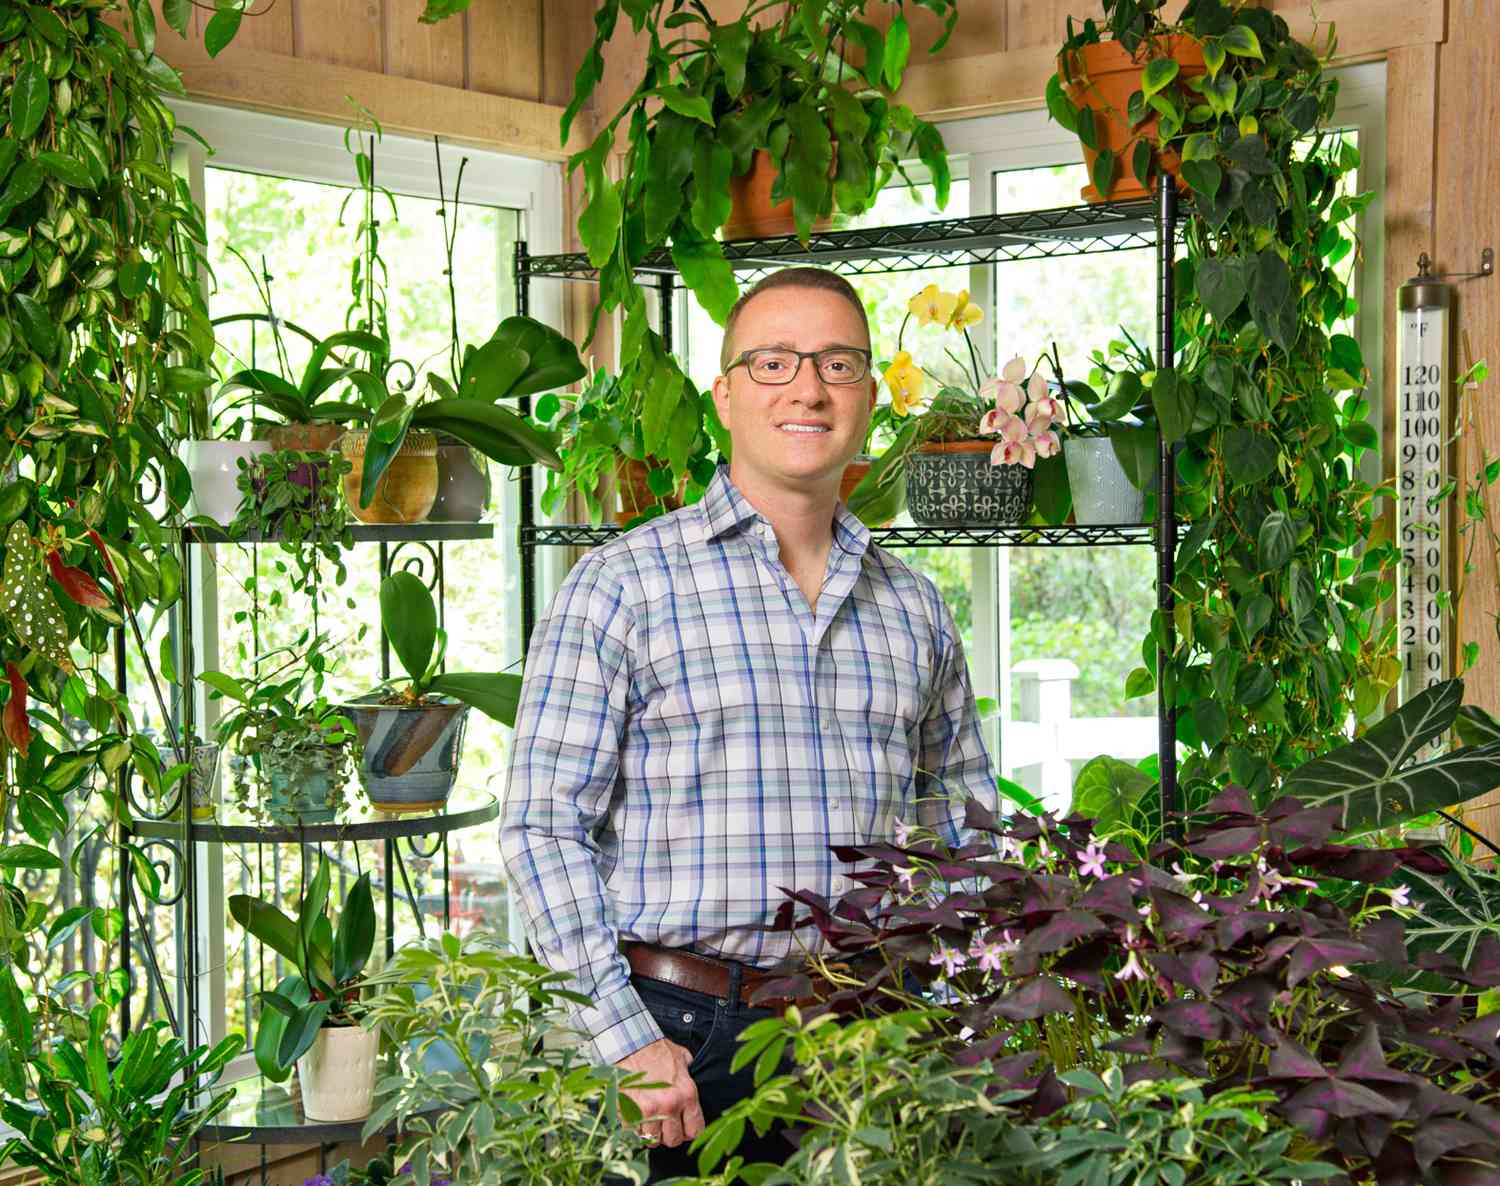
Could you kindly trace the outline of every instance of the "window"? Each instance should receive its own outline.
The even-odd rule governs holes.
[[[341,128],[182,102],[178,117],[218,149],[211,156],[186,141],[181,160],[205,213],[213,278],[210,315],[265,311],[256,285],[268,282],[274,314],[320,336],[345,328],[356,227],[360,221],[353,160],[344,150]],[[442,145],[443,185],[450,199],[464,159],[454,275],[459,341],[481,343],[516,306],[512,269],[515,242],[526,237],[534,251],[560,250],[561,174],[559,166]],[[450,317],[433,144],[386,134],[375,147],[376,182],[394,195],[376,209],[394,355],[409,362],[413,377],[445,366]],[[295,845],[202,845],[196,845],[197,1040],[210,1042],[231,1029],[251,1030],[253,990],[273,986],[281,973],[274,955],[249,942],[226,915],[226,895],[253,891],[294,903],[311,862]],[[507,670],[520,663],[519,560],[512,543],[519,512],[517,485],[491,466],[493,540],[439,545],[391,545],[390,563],[433,580],[440,559],[451,669]],[[379,895],[388,883],[395,893],[395,942],[416,935],[413,899],[428,925],[441,925],[446,898],[455,927],[510,928],[495,829],[491,826],[451,835],[447,884],[437,841],[397,842],[400,863],[388,866],[384,844],[346,842],[325,847],[345,883],[370,870]],[[257,653],[292,641],[309,622],[308,607],[266,605],[281,583],[282,552],[268,543],[193,550],[194,640],[198,667],[249,675]],[[345,581],[319,625],[339,639],[339,667],[329,680],[330,696],[358,694],[380,680],[376,545],[355,545]],[[464,762],[454,797],[501,793],[507,756],[505,730],[476,712],[468,724]],[[277,369],[272,335],[264,321],[222,326],[219,362],[223,375],[247,366]],[[157,942],[180,1018],[188,989],[177,976],[182,951]],[[146,912],[153,939],[186,938],[184,922],[161,909]],[[556,325],[561,317],[561,293],[537,288],[532,313]],[[257,578],[263,612],[258,638],[250,632],[248,578]],[[311,348],[288,332],[285,363],[298,375]],[[132,698],[144,705],[150,694],[132,671]],[[198,721],[214,711],[199,684]],[[143,998],[134,1013],[139,1018],[158,1004]]]

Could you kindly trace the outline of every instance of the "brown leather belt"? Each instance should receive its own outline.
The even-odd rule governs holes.
[[[727,1001],[731,999],[732,967],[729,962],[696,953],[630,941],[621,941],[620,948],[635,975]],[[766,983],[792,974],[785,971],[766,971],[743,968],[738,1001],[749,1004],[757,988]],[[802,998],[776,997],[755,1002],[758,1008],[784,1009],[792,1003],[804,1008],[817,1002],[818,996],[810,995]],[[814,976],[814,991],[831,992],[831,986]]]

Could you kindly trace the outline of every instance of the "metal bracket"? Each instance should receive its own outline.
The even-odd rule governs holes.
[[[1471,272],[1450,272],[1434,273],[1431,269],[1431,258],[1424,252],[1418,257],[1418,273],[1414,280],[1435,280],[1450,281],[1471,279],[1492,276],[1495,270],[1494,249],[1487,246],[1481,252],[1479,270]]]

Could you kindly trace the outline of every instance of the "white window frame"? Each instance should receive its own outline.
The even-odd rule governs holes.
[[[173,100],[169,104],[179,121],[215,147],[212,154],[179,130],[178,156],[196,201],[205,211],[205,170],[210,167],[348,187],[355,183],[343,126],[195,101]],[[463,203],[520,210],[520,234],[534,255],[562,251],[564,196],[560,164],[439,142],[444,180],[451,185],[464,158]],[[220,845],[194,845],[199,983],[194,986],[201,1031],[187,1040],[215,1043],[227,1032],[223,853]],[[377,182],[393,193],[434,200],[439,197],[432,140],[385,132],[376,155]],[[207,549],[196,549],[189,578],[193,586],[195,659],[198,671],[217,668],[220,650],[217,583],[212,565],[203,563]],[[494,540],[499,548],[517,537],[520,514],[518,483],[503,481],[496,484],[500,502]],[[533,283],[528,292],[530,315],[550,325],[560,325],[564,310],[562,286]],[[199,681],[195,709],[199,722],[211,723],[217,710]],[[247,1053],[230,1066],[225,1078],[234,1079],[255,1073],[253,1059]],[[496,256],[497,282],[502,289],[513,281],[513,260]],[[507,642],[509,653],[521,655],[520,622],[513,614]],[[538,553],[539,578],[552,572]]]

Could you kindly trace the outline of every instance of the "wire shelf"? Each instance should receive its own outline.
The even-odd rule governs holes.
[[[370,524],[351,522],[349,527],[354,542],[379,542],[448,541],[490,539],[494,536],[494,524],[487,522],[424,522],[408,524]],[[276,533],[249,532],[242,536],[231,535],[225,527],[213,525],[185,525],[175,529],[183,541],[204,544],[274,542],[281,537]]]
[[[1156,226],[1153,201],[1145,199],[1008,214],[984,215],[893,226],[812,233],[806,246],[794,236],[734,241],[724,244],[724,255],[742,280],[753,280],[790,264],[816,264],[847,276],[917,270],[936,266],[969,265],[1148,248],[1156,244]],[[527,256],[518,262],[518,276],[597,280],[597,272],[584,253]],[[664,275],[678,272],[668,249],[650,253],[636,268],[639,273]]]
[[[1055,526],[1027,525],[1004,526],[966,525],[936,527],[916,526],[871,529],[871,541],[883,547],[1084,547],[1130,545],[1150,546],[1155,540],[1151,524],[1091,525],[1066,524]],[[521,547],[564,546],[595,547],[619,536],[625,530],[616,526],[564,525],[541,525],[521,530]]]

